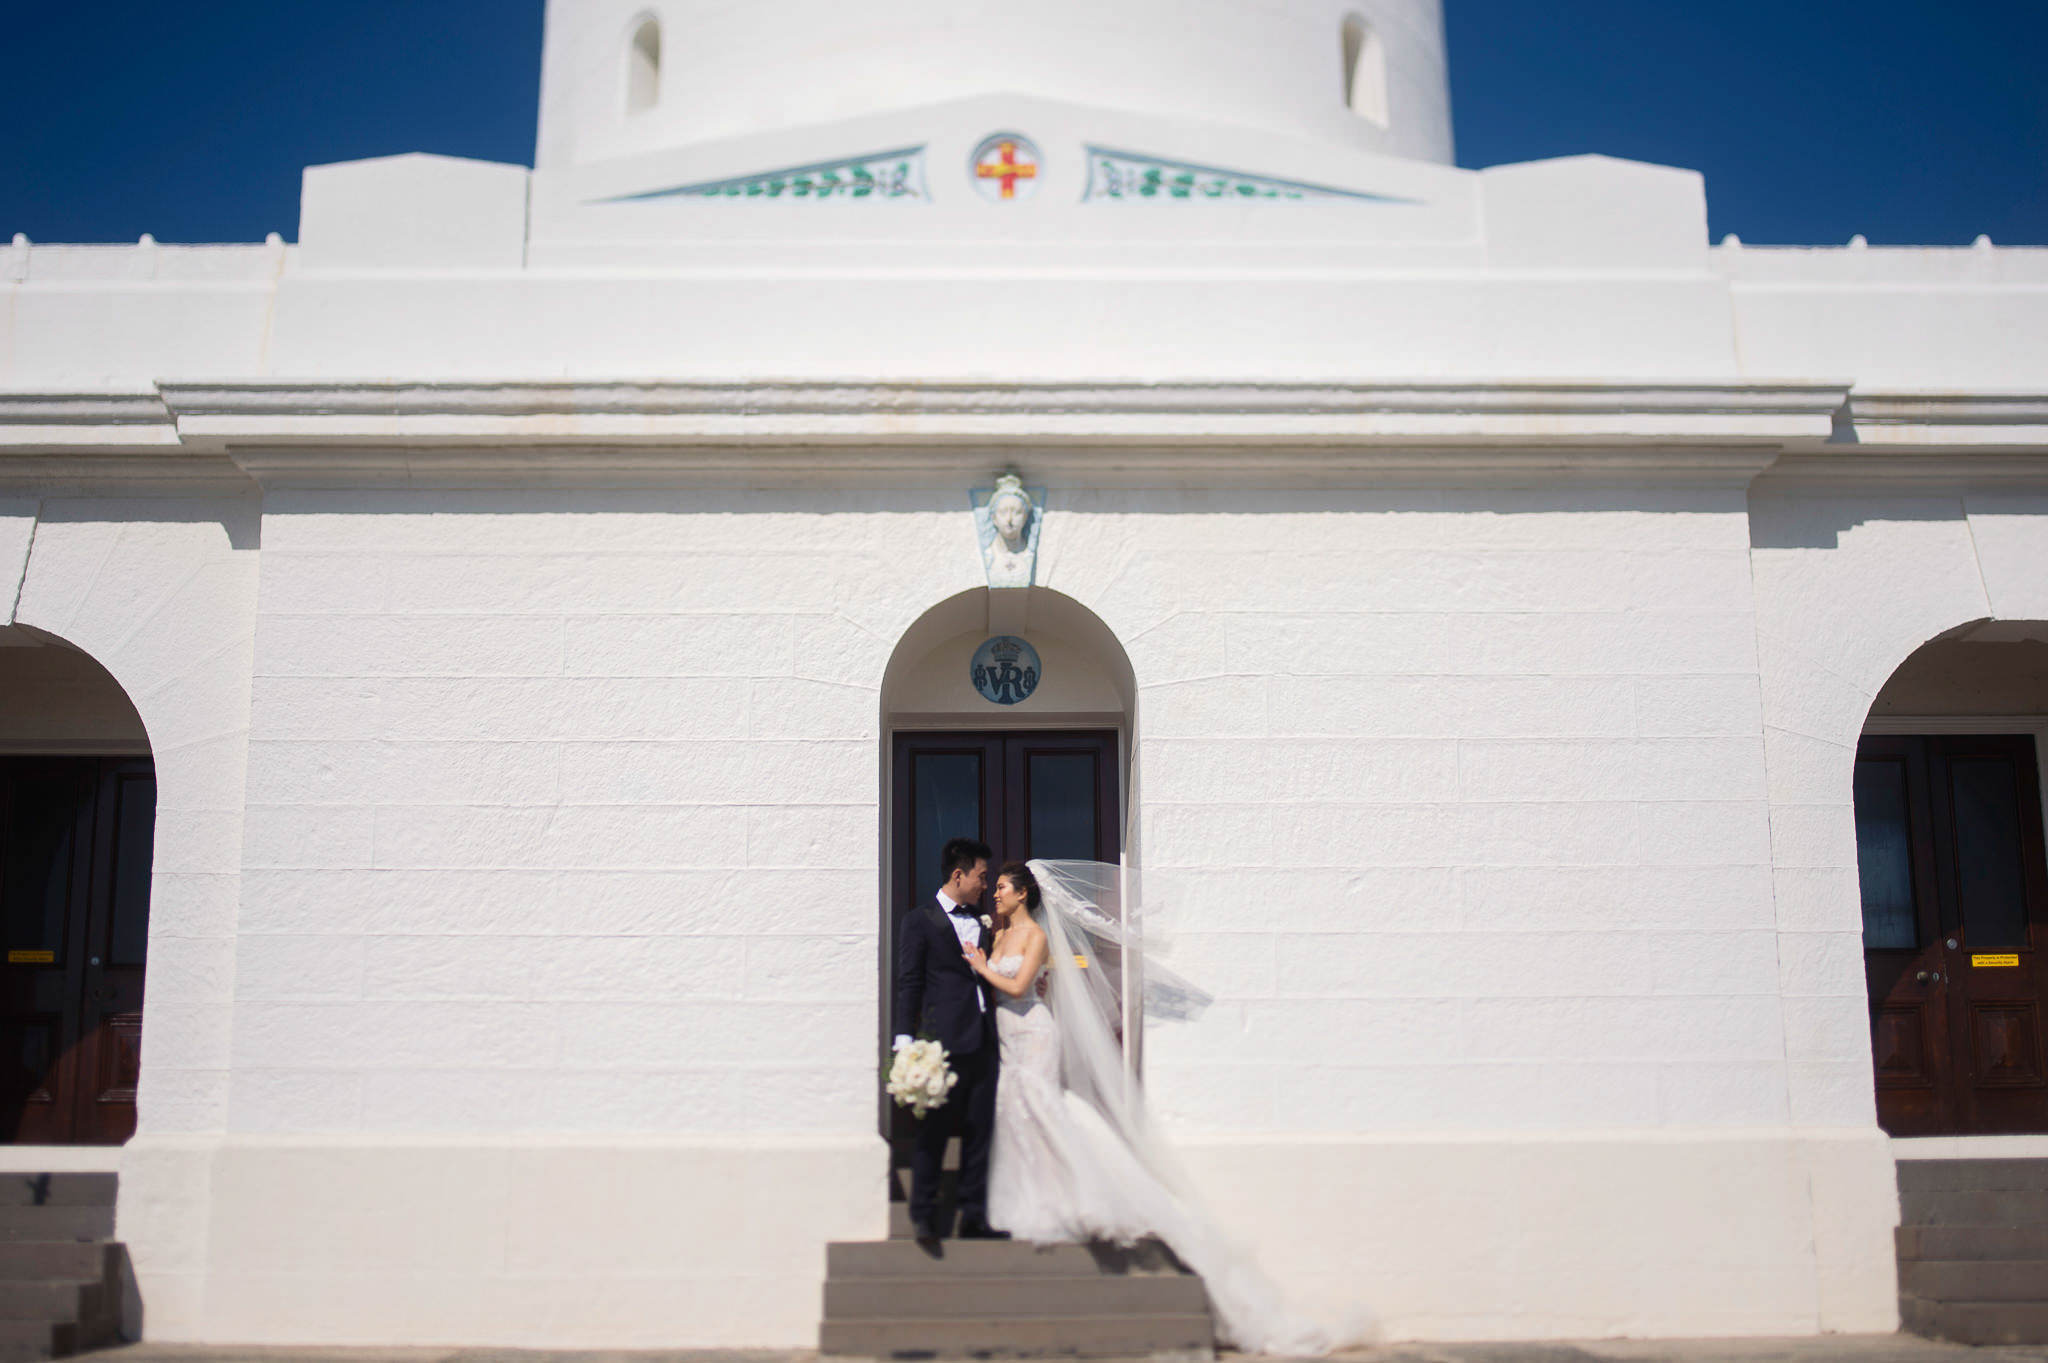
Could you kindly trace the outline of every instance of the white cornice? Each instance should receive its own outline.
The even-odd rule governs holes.
[[[1480,382],[1302,383],[1219,381],[1196,382],[811,381],[322,383],[262,382],[164,384],[162,392],[187,442],[294,444],[738,445],[753,446],[954,444],[1010,441],[1151,446],[1308,445],[1385,442],[1574,447],[1615,443],[1785,444],[1825,441],[1848,390],[1845,384]]]
[[[459,380],[422,382],[270,379],[166,382],[144,392],[0,392],[0,477],[19,479],[62,467],[117,479],[240,470],[266,482],[564,481],[692,476],[931,472],[986,466],[992,457],[1026,459],[1049,470],[1227,480],[1275,476],[1751,476],[1764,469],[1803,476],[2037,475],[2048,463],[2048,394],[1866,392],[1832,381],[1414,381],[1362,383],[1243,381],[669,381]]]
[[[0,391],[0,449],[106,447],[130,450],[142,447],[176,446],[181,442],[174,420],[158,390],[88,392]]]
[[[2041,393],[1861,391],[1850,394],[1847,416],[1856,444],[1866,446],[1955,446],[2048,449],[2048,393]]]
[[[1847,390],[1844,384],[1473,382],[1342,383],[1245,381],[1168,382],[740,381],[339,383],[246,382],[165,384],[165,399],[187,444],[227,450],[245,471],[267,484],[395,481],[408,483],[630,481],[676,476],[910,475],[985,469],[990,462],[1025,460],[1048,475],[1144,479],[1465,478],[1582,476],[1751,478],[1788,445],[1818,445],[1828,438]]]
[[[1784,482],[1835,482],[1849,480],[1950,485],[2037,483],[2048,481],[2048,393],[1878,390],[1853,391],[1838,421],[1836,437],[1823,449],[1789,451],[1770,469],[1771,478]]]

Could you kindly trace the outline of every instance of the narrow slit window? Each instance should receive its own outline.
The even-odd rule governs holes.
[[[659,21],[649,16],[635,28],[627,55],[626,108],[629,115],[653,108],[659,101],[661,76],[661,34]]]
[[[1342,31],[1342,49],[1345,101],[1354,113],[1382,127],[1389,125],[1388,65],[1384,43],[1374,28],[1361,16],[1353,14],[1345,19]]]

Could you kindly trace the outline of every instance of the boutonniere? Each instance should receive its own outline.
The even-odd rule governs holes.
[[[993,929],[993,921],[991,916],[985,914],[980,916],[979,921],[982,927],[986,929]]]

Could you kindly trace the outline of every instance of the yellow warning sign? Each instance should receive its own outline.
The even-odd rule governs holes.
[[[2017,968],[2020,963],[2018,954],[1981,954],[1972,956],[1972,967],[1977,968]]]
[[[9,950],[7,954],[8,964],[53,964],[55,959],[54,951],[49,950]]]

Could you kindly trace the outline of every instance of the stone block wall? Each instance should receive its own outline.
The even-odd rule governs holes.
[[[950,494],[795,487],[764,491],[278,492],[255,502],[42,505],[19,614],[104,661],[137,703],[164,779],[141,1134],[126,1154],[123,1213],[158,1337],[295,1341],[801,1344],[816,1321],[803,1256],[826,1239],[878,1234],[883,1206],[874,1098],[885,671],[914,622],[979,583],[972,527]],[[2044,517],[2010,495],[1860,497],[1768,483],[1744,487],[1283,491],[1061,490],[1048,517],[1039,581],[1101,617],[1135,677],[1133,851],[1173,939],[1168,962],[1218,995],[1206,1017],[1147,1030],[1151,1095],[1223,1215],[1324,1315],[1367,1306],[1399,1337],[1888,1329],[1889,1158],[1872,1123],[1847,765],[1871,695],[1918,644],[1962,623],[2035,611]],[[389,1190],[445,1257],[394,1269]],[[592,1289],[626,1313],[527,1308]],[[1619,1230],[1647,1206],[1672,1233],[1649,1247]],[[610,1269],[550,1258],[546,1245],[590,1241]],[[718,1192],[718,1179],[775,1186],[768,1202]]]
[[[1787,1115],[1747,521],[1739,489],[1558,495],[1496,490],[1084,498],[1058,527],[1071,540],[1050,583],[1098,606],[1129,645],[1139,680],[1139,757],[1147,895],[1170,906],[1175,968],[1218,988],[1222,1001],[1202,1022],[1148,1033],[1148,1071],[1159,1106],[1188,1129],[1305,1132],[1772,1125]]]
[[[975,560],[952,516],[882,496],[865,515],[832,496],[708,493],[616,498],[538,493],[357,499],[309,494],[270,503],[256,673],[233,1124],[240,1131],[873,1132],[874,1105],[879,678],[900,623],[890,602],[952,595]]]

